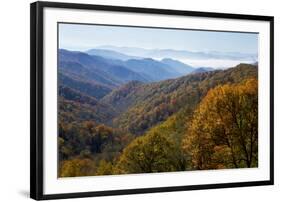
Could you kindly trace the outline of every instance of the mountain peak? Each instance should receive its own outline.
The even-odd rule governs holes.
[[[173,59],[169,58],[164,58],[160,61],[168,65],[176,71],[180,73],[181,74],[185,75],[190,73],[195,70],[194,69],[193,67],[178,60]]]
[[[106,58],[111,59],[115,59],[125,61],[131,59],[138,59],[139,57],[132,56],[115,51],[114,50],[104,49],[100,48],[102,49],[91,49],[86,51],[87,54],[92,55],[100,56]]]

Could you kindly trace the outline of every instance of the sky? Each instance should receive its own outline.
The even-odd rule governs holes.
[[[113,26],[90,25],[74,24],[59,24],[59,48],[68,49],[68,50],[85,51],[100,46],[109,45],[123,47],[136,47],[150,49],[173,49],[177,50],[202,51],[236,52],[258,54],[258,34],[250,33],[219,32],[209,31],[180,30],[170,29],[144,28]]]

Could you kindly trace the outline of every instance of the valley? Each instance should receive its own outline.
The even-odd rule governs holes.
[[[196,68],[175,59],[167,58],[159,60],[137,56],[131,56],[118,51],[93,49],[86,52],[71,51],[60,48],[58,65],[59,79],[58,87],[59,153],[59,177],[66,177],[104,175],[155,172],[179,171],[196,169],[225,168],[256,166],[255,161],[246,164],[242,162],[223,162],[216,159],[212,164],[207,163],[203,166],[193,159],[193,151],[188,142],[194,140],[189,133],[194,135],[195,119],[198,115],[198,111],[214,105],[212,114],[207,117],[216,115],[215,107],[219,100],[215,103],[205,101],[215,89],[228,99],[233,98],[240,100],[240,95],[251,107],[254,103],[255,89],[254,81],[258,80],[258,65],[242,64],[226,69],[202,68]],[[221,149],[220,152],[227,152],[231,147],[212,138],[213,147]],[[249,129],[241,123],[236,127],[246,135]],[[236,147],[237,151],[228,154],[234,156],[245,157],[243,152]],[[250,121],[253,126],[256,122],[251,117],[244,122]],[[221,129],[216,124],[216,129],[212,129],[212,134]],[[243,92],[236,90],[245,87]],[[238,101],[232,100],[234,106]],[[214,124],[210,119],[210,125]],[[203,106],[204,102],[209,104]],[[240,111],[236,109],[238,115]]]

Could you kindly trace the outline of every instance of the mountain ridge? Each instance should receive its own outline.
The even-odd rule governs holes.
[[[190,51],[186,50],[166,49],[151,49],[143,48],[129,47],[107,46],[98,46],[97,48],[105,49],[110,50],[116,51],[121,53],[140,57],[164,58],[167,57],[178,59],[181,58],[181,59],[185,58],[202,59],[225,59],[238,60],[242,61],[247,60],[251,61],[256,60],[257,57],[258,59],[257,53],[249,53],[231,52],[227,52],[211,51],[205,52],[207,51]]]
[[[240,82],[244,79],[251,77],[257,77],[257,68],[252,65],[242,64],[226,70],[218,70],[196,74],[192,74],[173,79],[145,84],[140,83],[131,88],[126,89],[125,97],[119,96],[124,89],[120,88],[114,90],[103,98],[102,102],[115,107],[122,105],[128,107],[122,112],[118,112],[121,114],[114,118],[113,122],[117,127],[125,128],[133,134],[141,134],[152,126],[167,119],[171,115],[177,111],[188,102],[190,106],[196,106],[200,100],[208,91],[210,89],[219,84],[232,83],[236,83]]]

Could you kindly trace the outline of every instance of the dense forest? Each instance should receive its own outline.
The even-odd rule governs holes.
[[[258,167],[258,69],[257,65],[241,64],[234,67],[222,70],[211,69],[202,71],[197,70],[173,60],[166,59],[161,62],[150,59],[143,59],[135,58],[124,61],[78,52],[60,50],[59,54],[58,117],[59,177],[65,177],[141,173],[217,169]]]

